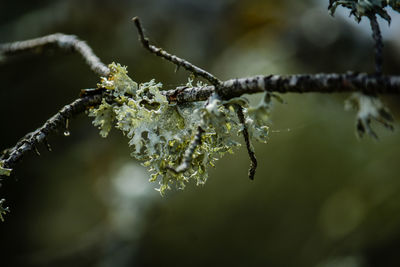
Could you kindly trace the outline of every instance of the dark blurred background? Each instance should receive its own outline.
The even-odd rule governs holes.
[[[163,198],[154,189],[157,185],[148,182],[148,175],[143,167],[129,156],[128,140],[115,130],[107,139],[101,138],[89,119],[83,114],[70,122],[71,136],[53,135],[49,141],[53,149],[51,153],[40,146],[41,156],[29,155],[17,166],[14,176],[4,180],[0,195],[12,209],[0,226],[0,266],[221,266],[340,266],[355,267],[378,266],[400,266],[399,252],[400,242],[400,136],[397,122],[393,133],[373,124],[380,137],[379,142],[366,137],[360,141],[354,136],[355,112],[344,111],[343,103],[347,95],[289,94],[282,96],[288,104],[275,104],[271,120],[271,135],[269,145],[255,144],[259,167],[254,182],[246,178],[249,161],[244,148],[220,160],[205,186],[188,185],[184,191],[172,190]],[[334,19],[327,12],[328,1],[264,0],[226,0],[210,1],[188,0],[68,0],[15,1],[0,0],[0,42],[23,40],[57,32],[77,35],[88,43],[105,63],[115,61],[128,66],[131,77],[140,83],[154,78],[169,89],[186,82],[189,74],[183,70],[175,73],[175,66],[148,53],[140,46],[131,18],[139,15],[152,42],[210,71],[222,79],[261,74],[274,74],[359,71],[373,72],[373,47],[368,21],[358,24],[348,17],[348,11],[340,9]],[[6,58],[0,64],[0,150],[14,145],[24,134],[35,129],[63,106],[76,98],[82,88],[93,88],[99,80],[77,55],[55,50]],[[393,19],[392,26],[380,20],[385,42],[384,73],[397,74],[400,63],[400,16],[391,12]],[[399,99],[391,95],[384,98],[396,118],[400,118]]]

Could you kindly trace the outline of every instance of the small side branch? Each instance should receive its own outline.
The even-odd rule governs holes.
[[[71,50],[78,53],[83,57],[86,62],[90,67],[92,71],[101,76],[106,76],[109,74],[109,70],[107,66],[101,62],[99,58],[95,55],[91,48],[84,41],[80,40],[74,35],[68,35],[57,33],[42,37],[23,41],[19,41],[10,43],[0,44],[0,55],[8,56],[31,50],[38,48],[42,48],[52,46],[56,46],[63,49]]]
[[[64,128],[67,121],[72,117],[85,111],[88,107],[97,105],[101,103],[102,95],[98,94],[99,95],[91,95],[85,96],[76,100],[70,104],[65,106],[42,126],[34,131],[25,135],[14,147],[6,150],[0,158],[0,160],[5,168],[9,168],[12,169],[23,157],[27,153],[31,151],[35,151],[37,146],[42,143],[47,144],[47,137],[52,133]]]
[[[251,163],[250,162],[250,167],[248,173],[249,178],[254,181],[254,178],[257,166],[257,161],[254,150],[250,141],[250,139],[248,131],[246,124],[242,106],[238,105],[237,106],[237,113],[239,120],[243,127],[243,134],[246,145],[247,150]]]
[[[375,14],[368,16],[370,23],[372,31],[372,36],[374,41],[375,51],[375,69],[376,75],[381,75],[382,73],[383,59],[383,44],[382,37],[379,25]]]
[[[179,166],[175,168],[169,167],[169,169],[175,173],[182,173],[184,172],[190,167],[195,150],[200,144],[201,146],[201,141],[204,131],[201,126],[198,126],[197,131],[194,138],[185,152],[183,157],[182,162]]]
[[[378,76],[364,73],[354,73],[350,72],[343,74],[317,74],[279,75],[257,76],[246,78],[227,80],[221,84],[219,92],[220,97],[224,99],[228,99],[240,96],[244,94],[252,94],[266,91],[270,92],[283,93],[338,93],[361,92],[368,94],[400,94],[400,76]],[[183,88],[182,87],[172,90],[163,92],[171,102],[177,102],[181,103],[199,101],[205,101],[215,90],[215,86],[207,86],[203,87]]]
[[[221,82],[220,80],[210,73],[202,69],[183,59],[169,53],[162,49],[150,44],[148,38],[145,37],[143,28],[140,21],[138,17],[135,17],[131,20],[134,22],[139,34],[139,39],[143,46],[152,53],[169,61],[173,63],[178,67],[182,67],[187,70],[205,79],[215,86],[219,85]]]

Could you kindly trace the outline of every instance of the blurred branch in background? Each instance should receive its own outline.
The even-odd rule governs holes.
[[[11,43],[0,44],[0,59],[3,57],[13,55],[31,50],[35,50],[46,49],[46,46],[57,46],[62,49],[75,51],[81,55],[92,70],[97,74],[102,76],[106,76],[110,73],[108,67],[103,64],[100,60],[93,52],[91,48],[83,41],[79,40],[76,36],[72,35],[68,35],[57,33],[51,35],[24,41],[19,41]]]

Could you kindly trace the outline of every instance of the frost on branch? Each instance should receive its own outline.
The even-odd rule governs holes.
[[[393,130],[392,121],[393,123],[393,118],[388,108],[383,105],[379,98],[374,96],[370,96],[360,93],[354,93],[345,103],[345,108],[347,109],[354,108],[357,112],[357,122],[356,127],[358,136],[361,137],[366,133],[372,137],[377,138],[377,134],[373,131],[370,124],[373,119],[385,126],[388,130]]]
[[[360,23],[362,16],[370,16],[374,14],[377,14],[387,21],[390,25],[391,18],[387,12],[384,8],[388,6],[388,5],[398,12],[400,11],[400,1],[396,0],[331,0],[328,8],[332,16],[335,13],[336,9],[339,5],[349,8],[351,11],[350,15],[354,15],[356,21]]]
[[[264,125],[268,119],[267,102],[254,109],[249,109],[246,98],[237,98],[225,101],[220,100],[217,95],[213,95],[207,102],[196,102],[180,104],[170,104],[165,96],[160,93],[162,85],[153,80],[147,83],[137,84],[128,77],[126,68],[114,63],[109,65],[110,73],[109,78],[102,78],[99,87],[106,88],[110,97],[103,100],[102,104],[89,110],[89,116],[94,117],[93,124],[99,128],[101,136],[106,137],[113,126],[121,131],[130,139],[129,144],[133,149],[132,156],[141,161],[151,172],[151,181],[159,180],[161,193],[170,188],[170,184],[175,184],[182,189],[191,178],[198,184],[203,184],[208,176],[207,170],[208,166],[214,166],[216,160],[226,153],[231,153],[239,144],[235,139],[243,130],[236,115],[236,105],[242,105],[248,117],[246,124],[252,137],[260,141],[267,142],[268,127]],[[199,126],[204,131],[201,135],[201,140],[194,150],[190,164],[181,172],[172,171],[185,161],[185,153],[194,139]],[[263,109],[261,113],[255,111]]]

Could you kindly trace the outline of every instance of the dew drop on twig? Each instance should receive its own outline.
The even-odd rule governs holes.
[[[69,127],[69,121],[70,120],[66,119],[66,123],[65,127],[64,136],[70,136]]]

